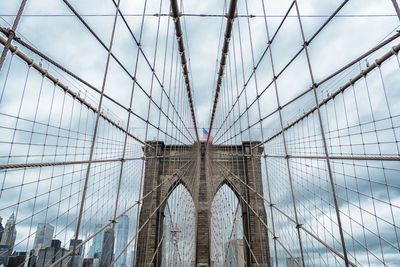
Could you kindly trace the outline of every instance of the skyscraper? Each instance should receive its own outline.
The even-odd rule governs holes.
[[[90,249],[89,253],[89,257],[94,258],[100,258],[100,255],[102,246],[102,242],[103,232],[98,233],[93,239],[93,243]],[[96,232],[103,226],[100,224],[96,224],[95,227],[95,232]]]
[[[292,258],[287,258],[286,261],[286,266],[289,267],[297,267],[298,265],[295,261],[296,259],[296,261],[302,265],[301,263],[302,263],[301,259],[300,257],[296,257],[294,261],[294,259]]]
[[[47,223],[39,223],[37,227],[37,229],[35,237],[34,244],[33,248],[36,249],[46,248],[51,246],[51,244],[54,232],[54,227],[51,225]]]
[[[8,220],[7,221],[4,230],[0,244],[2,245],[6,245],[10,247],[9,249],[11,253],[12,251],[15,243],[16,235],[15,220],[14,213],[12,213],[12,214]]]
[[[2,217],[0,217],[0,243],[1,241],[4,230],[4,228],[2,224]]]
[[[74,262],[73,267],[78,267],[82,266],[83,254],[83,246],[81,247],[76,249],[75,255],[74,258]],[[73,250],[75,241],[75,239],[71,239],[70,241],[69,248],[70,251]],[[82,240],[77,240],[76,245],[77,246],[82,243]]]
[[[135,267],[136,261],[136,255],[135,250],[132,250],[131,253],[130,257],[131,259],[131,266],[134,267]]]
[[[8,261],[8,266],[23,266],[25,262],[26,258],[26,252],[14,252],[13,254],[9,256]]]
[[[120,254],[127,244],[129,228],[129,217],[126,215],[124,215],[119,218],[117,225],[116,242],[116,257]],[[126,249],[123,254],[121,256],[116,263],[116,267],[126,266],[126,260],[127,254]]]
[[[10,253],[9,248],[10,247],[6,245],[2,245],[2,243],[1,242],[4,231],[4,226],[3,228],[1,221],[2,223],[2,219],[0,216],[0,265],[6,266],[8,262],[8,257]]]
[[[103,238],[101,255],[100,262],[100,267],[105,267],[110,265],[113,259],[114,241],[113,233],[112,232],[112,228],[109,228],[104,231]]]
[[[232,240],[226,243],[225,246],[225,250],[227,254],[225,259],[226,263],[224,263],[224,266],[233,267],[240,267],[245,266],[244,257],[244,244],[243,239],[235,239],[237,240]]]
[[[66,249],[61,247],[61,241],[59,240],[52,240],[51,245],[52,246],[42,249],[40,249],[39,254],[37,260],[33,264],[30,259],[30,261],[29,266],[42,267],[47,267],[59,259],[63,256],[69,252]],[[69,264],[71,258],[70,256],[55,266],[60,267],[70,267]]]
[[[8,262],[8,258],[11,254],[13,252],[15,241],[15,237],[17,236],[17,232],[15,229],[15,221],[14,212],[13,212],[5,225],[0,244],[0,265],[2,265],[7,266]]]

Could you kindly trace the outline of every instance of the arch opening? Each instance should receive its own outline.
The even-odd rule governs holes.
[[[190,266],[195,259],[195,242],[196,238],[195,233],[195,206],[191,195],[187,188],[184,184],[180,183],[178,184],[174,184],[171,188],[172,190],[164,207],[163,212],[164,216],[163,221],[162,251],[161,266]]]
[[[241,206],[238,198],[236,194],[228,184],[225,182],[220,186],[215,195],[211,204],[211,220],[210,224],[211,234],[210,246],[211,259],[213,266],[217,267],[220,266],[245,266],[245,246],[246,242],[243,231],[242,212]]]

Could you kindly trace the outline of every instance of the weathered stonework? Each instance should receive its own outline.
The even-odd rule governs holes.
[[[210,210],[212,201],[217,191],[222,185],[227,184],[236,194],[241,204],[244,234],[249,244],[245,243],[245,258],[248,266],[264,266],[269,266],[268,234],[265,228],[257,217],[256,213],[266,223],[266,214],[263,201],[255,193],[242,183],[244,183],[255,189],[259,195],[263,195],[262,185],[261,164],[260,157],[263,149],[249,149],[257,142],[245,142],[241,145],[231,146],[207,145],[203,143],[185,146],[171,145],[165,146],[163,142],[154,141],[149,144],[154,148],[146,148],[145,153],[146,159],[145,174],[143,183],[143,195],[150,194],[144,199],[140,214],[139,229],[143,228],[138,235],[137,259],[136,266],[161,266],[161,249],[157,250],[161,243],[163,230],[164,206],[166,201],[162,202],[179,184],[183,184],[188,190],[194,201],[196,213],[196,253],[195,266],[211,266],[210,253],[210,225],[211,215]]]

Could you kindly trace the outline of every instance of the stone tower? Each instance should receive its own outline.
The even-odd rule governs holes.
[[[163,231],[163,212],[165,203],[161,203],[179,184],[183,184],[188,190],[192,197],[195,204],[196,234],[196,255],[194,266],[204,267],[211,266],[210,253],[210,224],[211,214],[210,210],[212,201],[219,188],[225,184],[231,188],[238,198],[241,205],[244,235],[249,244],[245,246],[244,256],[247,266],[259,265],[264,267],[269,266],[270,259],[267,230],[257,217],[258,215],[266,223],[266,214],[263,200],[259,197],[263,195],[262,185],[261,164],[260,158],[263,148],[251,149],[258,142],[244,142],[240,145],[232,146],[208,145],[204,142],[186,146],[180,145],[166,145],[162,142],[152,141],[144,150],[146,161],[145,172],[143,184],[143,196],[148,195],[143,201],[140,214],[139,229],[143,228],[140,232],[138,238],[136,266],[160,266],[162,257],[161,250],[156,251],[162,239]],[[255,188],[254,192],[248,188]],[[190,180],[189,177],[196,177]]]

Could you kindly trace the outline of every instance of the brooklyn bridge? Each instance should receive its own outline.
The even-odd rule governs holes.
[[[400,8],[397,0],[341,0],[337,1],[297,0],[226,0],[222,1],[150,0],[1,0],[0,8],[0,266],[40,267],[171,266],[215,267],[236,266],[400,266]]]

